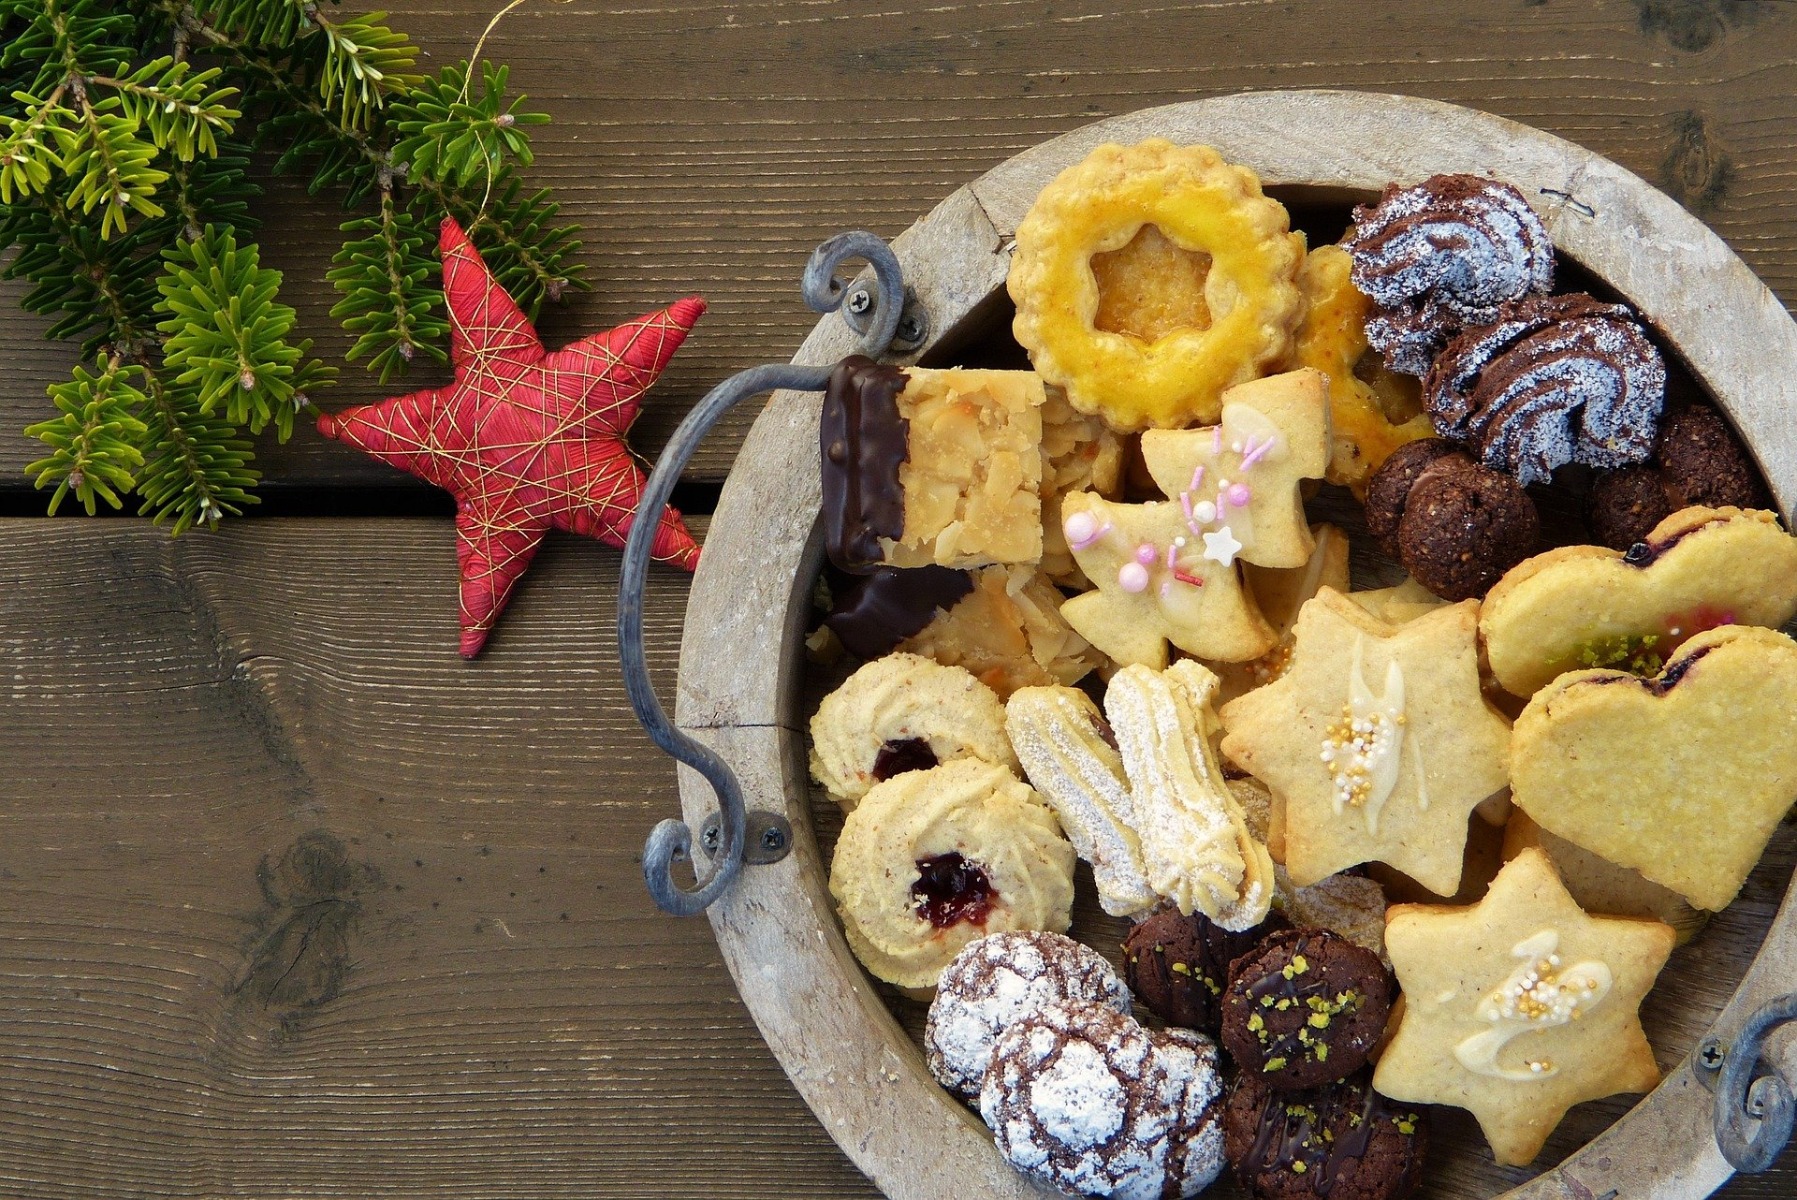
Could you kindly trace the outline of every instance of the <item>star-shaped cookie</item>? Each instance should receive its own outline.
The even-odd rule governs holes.
[[[1141,664],[1160,671],[1168,664],[1168,640],[1194,656],[1217,661],[1246,661],[1271,649],[1277,637],[1241,584],[1240,568],[1225,542],[1208,541],[1192,527],[1179,503],[1166,501],[1132,504],[1110,502],[1088,491],[1065,495],[1062,504],[1063,526],[1077,563],[1096,589],[1068,600],[1059,611],[1068,624],[1096,648],[1122,665]]]
[[[1387,913],[1386,946],[1406,1000],[1398,1031],[1378,1063],[1373,1086],[1392,1100],[1464,1107],[1476,1117],[1500,1165],[1529,1164],[1571,1105],[1613,1094],[1646,1092],[1661,1078],[1637,1012],[1674,945],[1674,930],[1658,920],[1588,916],[1571,899],[1545,852],[1527,848],[1503,868],[1482,900],[1474,906],[1396,905]]]
[[[1279,679],[1224,706],[1222,754],[1265,783],[1285,805],[1285,865],[1297,886],[1309,886],[1342,869],[1372,860],[1387,863],[1437,895],[1452,896],[1460,884],[1469,816],[1476,805],[1506,785],[1510,725],[1483,698],[1477,664],[1477,602],[1444,606],[1397,627],[1379,620],[1334,589],[1324,588],[1300,610],[1290,665]]]
[[[1323,477],[1330,455],[1330,425],[1326,378],[1316,370],[1299,370],[1239,385],[1224,393],[1220,425],[1186,430],[1148,430],[1140,439],[1144,463],[1161,492],[1178,502],[1191,523],[1205,530],[1227,530],[1245,562],[1265,567],[1288,568],[1304,565],[1314,547],[1298,488],[1303,480]]]

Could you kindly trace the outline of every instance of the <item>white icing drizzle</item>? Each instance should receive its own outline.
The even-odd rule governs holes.
[[[1476,1010],[1477,1019],[1491,1026],[1461,1041],[1454,1050],[1457,1061],[1470,1072],[1520,1082],[1543,1080],[1556,1074],[1559,1066],[1548,1060],[1530,1059],[1520,1068],[1505,1068],[1497,1062],[1498,1055],[1513,1038],[1570,1023],[1604,1000],[1613,984],[1613,972],[1603,961],[1590,960],[1563,967],[1558,952],[1559,932],[1548,928],[1516,944],[1511,953],[1523,961],[1499,987],[1481,1000]]]
[[[1375,696],[1366,681],[1362,669],[1365,634],[1356,634],[1347,701],[1341,720],[1328,728],[1319,757],[1332,779],[1334,812],[1339,816],[1347,806],[1363,810],[1369,833],[1377,837],[1379,814],[1397,783],[1402,753],[1405,718],[1405,686],[1401,669],[1395,659],[1388,662],[1382,693]],[[1426,795],[1419,800],[1426,808]]]

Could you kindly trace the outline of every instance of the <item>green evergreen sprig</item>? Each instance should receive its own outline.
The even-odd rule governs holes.
[[[52,317],[51,337],[81,339],[85,363],[49,391],[58,415],[29,428],[49,452],[29,469],[53,513],[72,493],[89,513],[136,493],[143,513],[179,531],[243,511],[258,479],[248,435],[270,428],[284,441],[312,392],[334,374],[295,333],[296,314],[278,299],[281,274],[261,264],[248,202],[259,191],[249,171],[253,147],[238,135],[249,115],[278,172],[302,173],[311,191],[336,191],[353,210],[327,278],[343,294],[331,313],[357,338],[348,354],[387,380],[420,358],[441,363],[448,334],[435,251],[437,222],[453,215],[528,313],[581,283],[575,229],[557,223],[558,205],[518,174],[534,161],[526,128],[549,119],[507,96],[507,69],[484,63],[474,79],[465,63],[416,75],[417,48],[380,13],[339,14],[335,0],[0,0],[0,244],[17,250],[4,275],[29,282],[23,307]]]

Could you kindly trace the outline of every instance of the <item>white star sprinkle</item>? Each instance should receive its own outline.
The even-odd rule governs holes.
[[[1231,565],[1235,557],[1243,548],[1242,543],[1235,538],[1229,527],[1226,525],[1215,531],[1203,533],[1205,548],[1203,557],[1225,566]]]

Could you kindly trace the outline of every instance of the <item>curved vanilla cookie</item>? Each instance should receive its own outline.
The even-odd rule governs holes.
[[[1655,670],[1684,640],[1703,629],[1726,624],[1778,627],[1797,614],[1797,540],[1783,531],[1771,511],[1692,507],[1673,513],[1625,553],[1598,546],[1563,546],[1523,561],[1506,573],[1490,591],[1480,613],[1480,627],[1493,675],[1506,690],[1526,698],[1564,672],[1579,669],[1637,665]]]
[[[864,665],[822,701],[811,722],[810,773],[838,803],[850,810],[878,783],[902,773],[970,757],[1015,770],[1017,765],[1004,732],[1004,710],[996,695],[964,668],[942,665],[915,654],[895,653]]]
[[[1112,743],[1110,728],[1096,706],[1084,693],[1069,687],[1030,687],[1014,692],[1006,707],[1006,731],[1031,783],[1054,810],[1080,858],[1092,865],[1102,908],[1111,915],[1126,916],[1145,911],[1159,901],[1159,895],[1148,882],[1139,838],[1132,827],[1134,807],[1121,758]]]
[[[1105,705],[1131,789],[1135,823],[1150,884],[1186,914],[1198,909],[1225,930],[1240,932],[1265,918],[1273,895],[1273,863],[1265,847],[1252,837],[1244,814],[1225,782],[1208,734],[1216,719],[1208,711],[1218,685],[1217,677],[1198,663],[1184,659],[1163,673],[1132,665],[1118,672],[1109,685]]]
[[[848,817],[832,858],[829,887],[837,902],[850,948],[872,974],[902,988],[929,989],[965,945],[986,934],[1009,930],[1064,931],[1070,923],[1075,850],[1061,835],[1053,812],[1007,768],[973,759],[962,759],[926,770],[907,773],[877,785]]]

